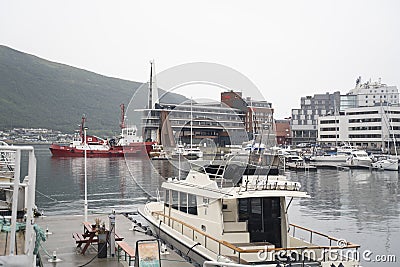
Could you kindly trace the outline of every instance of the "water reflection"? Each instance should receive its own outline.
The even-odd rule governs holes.
[[[398,172],[378,172],[366,170],[339,171],[335,170],[318,170],[316,174],[298,173],[292,172],[288,173],[292,180],[301,182],[304,190],[309,192],[312,198],[308,199],[296,200],[291,210],[291,222],[300,223],[340,238],[345,238],[362,246],[361,251],[368,249],[375,254],[397,254],[397,259],[400,259],[398,252],[400,247],[400,235],[399,176]],[[363,262],[363,266],[376,266],[376,263]],[[394,263],[379,263],[379,266],[394,266]]]
[[[399,176],[398,172],[371,172],[367,170],[340,171],[334,170],[319,170],[315,173],[288,172],[289,178],[302,183],[302,190],[308,191],[312,198],[293,201],[289,210],[289,218],[290,222],[306,226],[315,230],[323,232],[335,237],[343,238],[361,245],[361,251],[369,249],[375,254],[395,254],[399,262],[400,235]],[[177,162],[171,163],[167,161],[152,161],[135,158],[88,158],[88,199],[90,212],[111,211],[112,207],[118,210],[131,210],[133,206],[144,203],[148,200],[149,194],[156,197],[158,188],[166,177],[178,177]],[[48,214],[83,214],[84,182],[84,158],[52,158],[47,146],[34,146],[37,159],[37,192],[36,202],[40,210],[44,210]],[[376,264],[363,262],[362,266],[396,266],[396,263],[382,263]]]

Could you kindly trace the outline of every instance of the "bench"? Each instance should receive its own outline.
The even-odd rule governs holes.
[[[118,257],[118,261],[120,258],[120,252],[122,249],[125,253],[125,261],[127,260],[127,256],[129,257],[128,260],[128,265],[130,266],[132,259],[136,258],[135,257],[135,249],[130,246],[127,242],[123,241],[117,241],[116,243],[118,247],[117,253]]]
[[[77,248],[78,247],[81,247],[83,243],[85,243],[89,240],[87,239],[81,234],[77,233],[73,233],[72,235],[77,245],[78,244]]]

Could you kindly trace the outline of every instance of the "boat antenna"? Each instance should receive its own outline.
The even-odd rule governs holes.
[[[181,180],[181,151],[180,151],[181,149],[178,144],[178,180]]]

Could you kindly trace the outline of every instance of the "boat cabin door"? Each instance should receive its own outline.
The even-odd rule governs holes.
[[[248,221],[248,230],[250,234],[250,242],[268,242],[275,245],[275,247],[281,247],[282,243],[281,234],[281,222],[280,197],[269,197],[265,198],[249,198],[239,199],[239,221]]]

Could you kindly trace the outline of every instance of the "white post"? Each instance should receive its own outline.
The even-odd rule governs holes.
[[[28,191],[25,197],[27,201],[26,207],[27,211],[26,227],[25,240],[25,254],[32,255],[35,241],[33,227],[35,221],[34,216],[35,191],[36,185],[36,160],[33,148],[29,153],[29,166],[27,183],[28,185]]]
[[[84,127],[84,184],[85,188],[84,205],[84,214],[85,222],[89,221],[88,220],[87,215],[88,217],[88,210],[87,191],[87,150],[86,135],[87,127]]]
[[[10,242],[10,251],[9,255],[14,255],[15,246],[16,240],[16,224],[17,218],[18,204],[18,200],[20,181],[20,168],[21,154],[21,150],[17,148],[15,158],[15,169],[14,176],[13,195],[12,210],[11,221]]]

